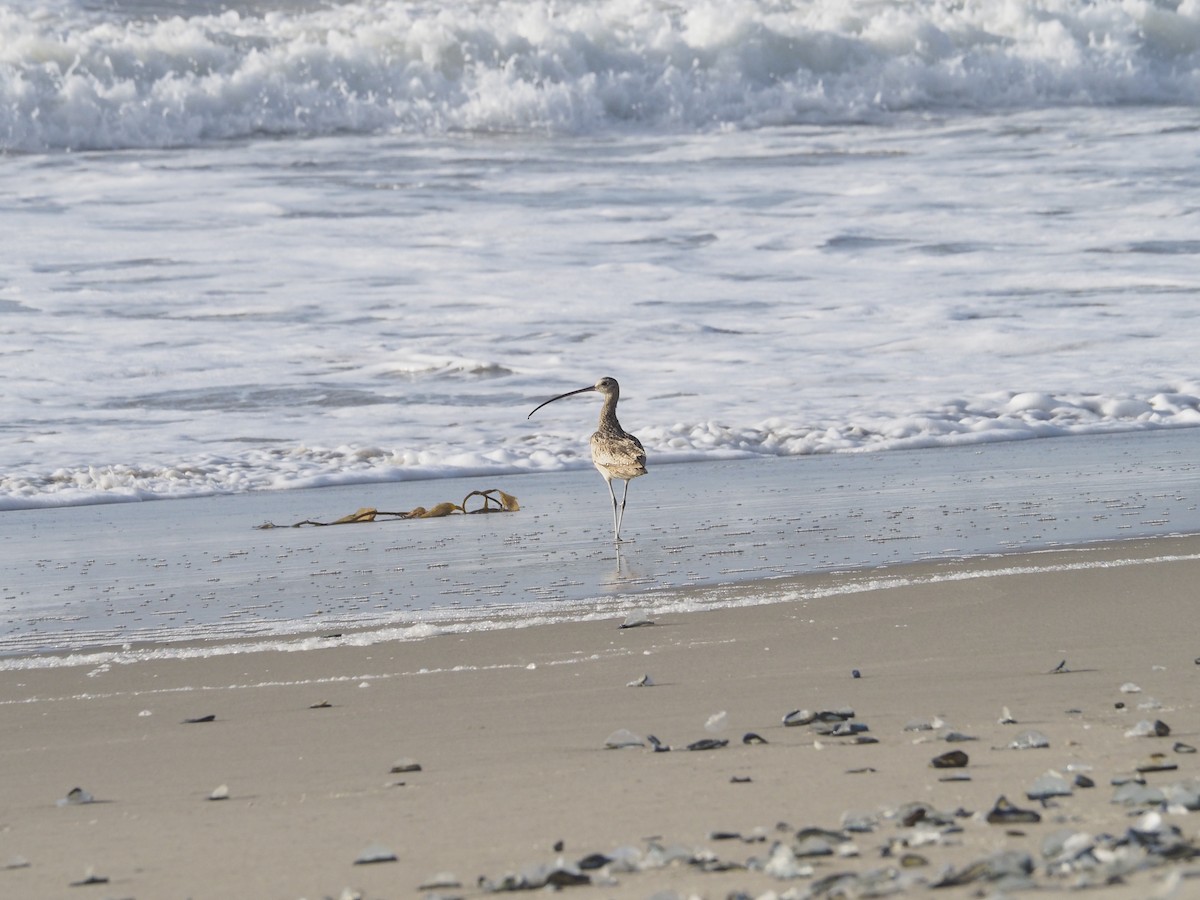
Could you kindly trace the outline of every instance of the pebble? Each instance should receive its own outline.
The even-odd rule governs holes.
[[[940,769],[953,768],[959,768],[967,766],[969,761],[968,754],[960,750],[954,750],[942,754],[933,758],[930,763],[932,767]]]

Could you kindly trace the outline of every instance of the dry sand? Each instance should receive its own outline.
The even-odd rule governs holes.
[[[1035,884],[1061,890],[1099,874],[1048,874],[1041,843],[1062,829],[1121,838],[1153,807],[1117,805],[1111,781],[1157,751],[1179,769],[1144,776],[1152,787],[1200,777],[1200,755],[1178,751],[1177,743],[1200,745],[1196,614],[1200,537],[1180,537],[888,570],[911,578],[871,589],[872,573],[807,577],[800,586],[859,581],[863,591],[827,599],[657,616],[654,625],[620,630],[618,621],[571,623],[353,647],[0,672],[2,814],[0,895],[7,897],[265,898],[481,896],[480,877],[501,885],[506,874],[654,844],[749,867],[713,873],[687,861],[636,873],[614,865],[588,872],[594,884],[564,888],[575,897],[649,897],[663,890],[703,897],[813,891],[831,873],[897,868],[913,894],[1004,849],[1030,853]],[[1100,845],[1092,856],[1123,858],[1133,871],[1088,897],[1200,896],[1200,863],[1188,859],[1200,816],[1166,810],[1161,822],[1181,828],[1180,860],[1163,864],[1137,846]],[[784,881],[752,867],[809,825],[838,831],[848,810],[874,817],[874,830],[846,835],[858,854],[810,858],[813,875]],[[863,744],[781,724],[789,710],[848,707],[878,743]],[[1052,769],[1071,779],[1084,769],[1096,785],[1043,805],[1024,796],[1037,777]],[[605,750],[604,740],[618,728],[658,737],[674,751]],[[983,819],[1001,795],[1042,817],[1039,823],[995,825]],[[967,781],[941,781],[952,772],[930,767],[931,758],[957,748],[968,753]],[[905,726],[934,717],[976,740],[952,744]],[[935,891],[945,897],[986,895],[1004,886],[979,880]],[[1046,735],[1049,749],[1007,749],[1028,728]],[[925,824],[907,828],[897,817],[911,803],[929,804]],[[1126,737],[1143,719],[1169,724],[1167,737]],[[397,861],[354,865],[373,844],[394,852]],[[688,752],[688,743],[711,736],[730,740],[723,749]],[[420,888],[441,872],[451,872],[462,887]],[[97,802],[58,805],[78,785]],[[723,710],[725,730],[714,736],[704,725]],[[392,773],[402,757],[419,762],[420,771]],[[745,732],[759,733],[768,743],[744,745]],[[715,839],[717,831],[765,840]],[[753,592],[750,583],[711,590]],[[926,574],[965,576],[923,583]],[[998,723],[1005,706],[1018,724]],[[646,673],[653,686],[627,686]],[[92,872],[99,883],[72,887]],[[223,784],[229,798],[208,799]]]

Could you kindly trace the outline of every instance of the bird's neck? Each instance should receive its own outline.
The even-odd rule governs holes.
[[[622,432],[623,430],[616,416],[617,397],[609,395],[604,397],[603,405],[600,411],[598,431],[605,431]]]

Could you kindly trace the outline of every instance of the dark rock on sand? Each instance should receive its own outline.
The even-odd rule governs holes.
[[[969,761],[968,755],[964,752],[960,750],[954,750],[942,754],[932,759],[930,765],[935,768],[941,769],[954,768],[959,768],[967,766]]]
[[[992,810],[987,814],[986,821],[990,824],[1000,824],[1005,825],[1023,823],[1036,823],[1041,821],[1041,816],[1036,811],[1018,808],[1009,802],[1006,797],[1000,796]]]

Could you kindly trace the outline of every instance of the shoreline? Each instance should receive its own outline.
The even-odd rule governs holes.
[[[215,636],[224,639],[473,621],[510,615],[559,616],[564,608],[628,608],[666,591],[681,591],[808,573],[827,573],[1200,531],[1200,498],[1191,436],[1182,430],[925,451],[690,464],[657,468],[636,483],[625,521],[632,542],[615,553],[610,540],[609,500],[602,481],[589,471],[523,476],[496,482],[467,479],[294,491],[148,504],[125,504],[0,515],[0,548],[9,562],[0,578],[0,654],[27,654],[138,643],[176,644]],[[365,506],[402,510],[492,487],[514,494],[522,507],[518,513],[309,528],[257,529],[265,521],[331,520]]]
[[[1200,745],[1200,708],[1194,698],[1200,648],[1189,625],[1200,564],[1200,536],[1190,535],[992,558],[919,563],[899,585],[875,586],[860,572],[861,590],[738,607],[652,612],[653,625],[622,629],[611,619],[436,636],[418,641],[107,665],[0,671],[0,706],[6,719],[6,854],[0,885],[16,896],[75,896],[87,870],[108,881],[105,896],[477,896],[541,865],[575,864],[594,852],[610,857],[577,896],[646,897],[661,889],[713,898],[736,891],[814,896],[827,875],[895,870],[890,885],[919,893],[950,877],[969,879],[937,894],[955,898],[1034,885],[1058,889],[1097,881],[1088,894],[1108,898],[1171,896],[1172,885],[1198,876],[1196,816],[1155,803],[1115,804],[1112,782],[1158,752],[1177,769],[1143,774],[1149,789],[1195,782],[1198,756],[1175,747]],[[867,730],[839,738],[781,724],[790,710],[848,707]],[[833,856],[795,857],[797,877],[783,880],[755,868],[796,855],[804,828],[826,829]],[[1024,793],[1051,769],[1070,779],[1086,774],[1096,785],[1040,804]],[[1102,835],[1125,836],[1134,824],[1173,838],[1182,858],[1167,862],[1144,842],[1109,847]],[[1043,846],[1058,831],[1094,848],[1049,872]],[[604,749],[605,740],[620,728],[673,745],[672,753]],[[989,824],[984,818],[1001,796],[1042,818],[1038,823]],[[647,867],[653,847],[682,847],[693,861],[622,872],[621,853]],[[932,769],[930,759],[959,748],[970,757],[962,770]],[[1169,737],[1125,737],[1143,719],[1168,723]],[[1028,729],[1046,735],[1049,749],[1007,749]],[[375,844],[397,856],[396,861],[354,865]],[[438,873],[449,871],[461,887],[420,888]],[[704,737],[730,742],[706,753],[681,748]],[[57,806],[78,785],[96,803]],[[803,579],[845,586],[849,576],[826,574]],[[420,763],[419,772],[391,772],[403,757]],[[729,724],[714,734],[705,723],[723,711]],[[1018,869],[993,880],[1003,854]],[[871,831],[844,831],[848,813]],[[950,727],[975,740],[944,741]],[[911,576],[934,571],[949,577],[929,581]],[[998,723],[1006,706],[1018,724]],[[745,583],[718,589],[751,594]],[[742,744],[749,731],[768,743]],[[920,721],[940,728],[905,731]],[[228,799],[207,799],[225,785]],[[629,687],[646,674],[652,686]],[[942,781],[959,771],[970,781]]]

